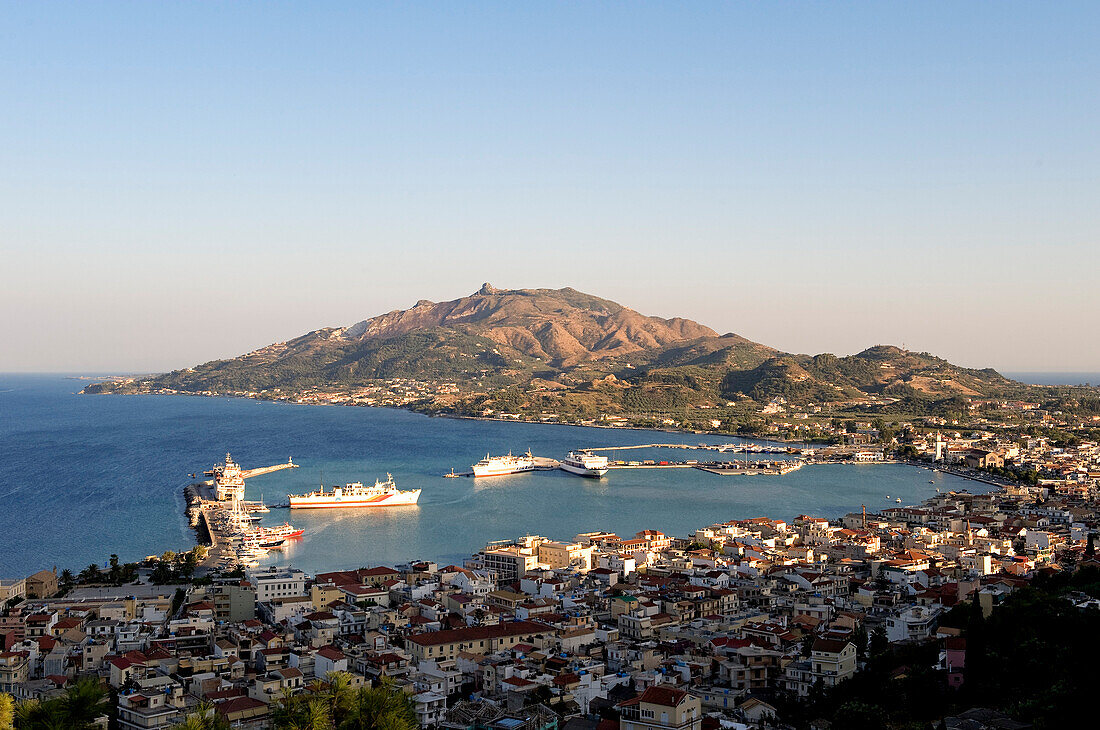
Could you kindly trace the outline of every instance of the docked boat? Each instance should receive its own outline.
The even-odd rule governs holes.
[[[224,464],[214,466],[208,473],[213,474],[215,485],[215,498],[220,501],[243,500],[245,489],[245,483],[243,473],[239,465],[231,459],[231,455],[227,451]]]
[[[593,478],[601,478],[608,472],[608,457],[599,456],[586,451],[571,451],[560,463],[560,469],[573,474]]]
[[[388,474],[385,482],[376,481],[373,486],[365,486],[360,482],[346,484],[342,487],[335,487],[330,491],[325,491],[323,486],[316,491],[302,495],[288,495],[290,508],[369,508],[399,506],[411,506],[417,503],[421,490],[398,490],[393,481],[392,476]]]
[[[487,454],[485,458],[472,466],[473,477],[498,476],[526,472],[535,470],[535,460],[529,449],[526,454],[518,456],[513,455],[509,452],[506,456],[492,457]]]

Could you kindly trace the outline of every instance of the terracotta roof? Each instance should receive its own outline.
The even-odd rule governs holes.
[[[550,631],[549,627],[537,623],[525,621],[506,623],[485,627],[472,627],[417,634],[407,638],[411,642],[421,646],[432,646],[458,642],[498,638],[527,634],[545,633]]]

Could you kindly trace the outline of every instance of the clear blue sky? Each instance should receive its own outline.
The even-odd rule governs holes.
[[[486,280],[499,287],[571,286],[619,301],[646,314],[684,316],[791,351],[850,353],[879,342],[932,351],[964,364],[1014,370],[1100,371],[1100,7],[1095,3],[997,2],[974,3],[432,3],[1,3],[0,12],[0,370],[161,370],[236,354],[322,326],[348,324],[383,311],[472,293]]]

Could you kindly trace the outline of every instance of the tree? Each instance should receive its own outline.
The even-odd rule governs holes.
[[[70,569],[66,568],[61,572],[59,581],[62,587],[70,587],[75,583],[75,579],[74,575]]]
[[[853,634],[853,638],[857,651],[857,657],[862,660],[867,653],[868,645],[868,634],[864,624],[860,623],[856,628]]]
[[[121,568],[119,558],[117,554],[111,554],[109,558],[109,581],[116,584],[121,582]]]
[[[346,713],[351,701],[351,675],[344,671],[327,672],[325,679],[327,685],[323,694],[332,723],[337,725]]]
[[[70,686],[63,696],[45,701],[30,700],[19,703],[15,708],[16,726],[21,730],[90,730],[96,726],[96,719],[108,713],[109,707],[107,690],[96,677],[83,677]]]
[[[93,563],[87,566],[79,573],[78,577],[81,582],[89,583],[98,581],[100,576],[100,570],[97,564]]]
[[[889,641],[884,625],[879,624],[871,633],[870,638],[870,653],[872,657],[880,656],[886,652],[889,647]]]
[[[82,677],[69,687],[65,696],[61,698],[63,713],[68,722],[68,726],[74,730],[86,730],[94,727],[97,718],[109,711],[108,691],[96,677]]]
[[[186,716],[183,722],[172,726],[172,730],[230,730],[230,723],[224,718],[218,714],[212,702],[204,700],[197,705],[193,711]]]
[[[411,701],[408,696],[384,680],[381,686],[373,688],[363,687],[355,692],[347,715],[338,727],[341,730],[418,730],[419,724]]]
[[[1088,535],[1086,547],[1084,553],[1086,556],[1091,557],[1095,554],[1095,533],[1090,531]]]
[[[14,725],[14,702],[12,696],[4,693],[0,693],[0,730],[12,730]]]

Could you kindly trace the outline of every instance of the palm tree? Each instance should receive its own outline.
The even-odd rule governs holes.
[[[61,712],[67,722],[67,726],[73,730],[88,730],[94,727],[97,718],[108,713],[108,692],[96,677],[84,677],[68,688],[65,696],[60,699]]]
[[[19,702],[15,707],[15,724],[21,730],[63,730],[67,727],[67,723],[58,700],[44,702],[34,699]]]
[[[326,702],[320,698],[313,698],[304,706],[302,715],[299,724],[295,726],[290,726],[297,730],[330,730],[333,726]]]
[[[351,708],[339,726],[339,730],[417,730],[419,726],[412,703],[406,694],[393,686],[390,682],[384,679],[381,686],[374,688],[364,687],[357,690],[352,699]]]
[[[14,701],[11,695],[0,692],[0,730],[12,730],[14,726]]]
[[[346,711],[351,699],[350,685],[352,676],[346,671],[335,671],[327,673],[325,677],[327,685],[323,694],[326,701],[330,719],[334,725],[338,725]]]
[[[214,704],[208,700],[204,700],[195,707],[194,711],[187,715],[183,722],[173,726],[171,730],[229,730],[229,722],[217,713]]]

